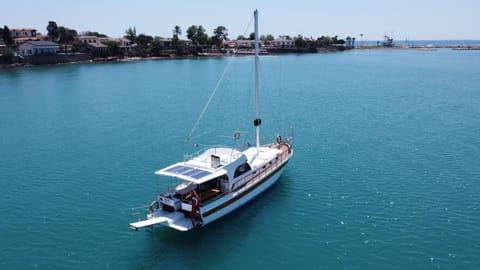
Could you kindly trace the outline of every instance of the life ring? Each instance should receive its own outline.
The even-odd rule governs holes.
[[[193,216],[192,217],[191,221],[193,226],[195,227],[200,225],[202,224],[202,220],[200,215],[201,214],[197,213]]]
[[[152,213],[159,209],[159,202],[157,201],[152,201],[151,205],[150,203],[149,209],[150,213]]]
[[[277,135],[276,140],[277,144],[280,144],[282,142],[282,138],[281,135]]]

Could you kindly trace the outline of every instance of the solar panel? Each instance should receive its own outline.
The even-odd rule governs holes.
[[[192,177],[192,175],[194,175],[202,171],[202,170],[192,168],[192,170],[182,173],[183,175],[187,176]]]
[[[196,174],[191,176],[192,177],[196,179],[199,179],[212,173],[208,172],[209,171],[202,171]]]
[[[184,176],[191,177],[195,179],[199,179],[212,173],[209,172],[204,170],[203,170],[187,166],[179,165],[178,165],[164,171],[172,173],[180,174]]]
[[[167,170],[165,170],[166,172],[175,173],[180,173],[180,174],[186,171],[193,169],[192,167],[182,166],[183,165],[179,165],[177,166],[176,166]]]

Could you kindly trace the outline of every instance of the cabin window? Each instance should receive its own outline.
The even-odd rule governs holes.
[[[236,169],[234,174],[234,178],[236,178],[251,170],[250,165],[249,167],[248,163],[245,163],[237,167],[237,169]]]

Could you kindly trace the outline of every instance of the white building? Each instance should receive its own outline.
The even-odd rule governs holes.
[[[83,43],[86,44],[97,44],[101,43],[99,37],[95,36],[77,36],[77,39]]]
[[[37,30],[29,28],[16,28],[10,30],[12,40],[13,40],[15,46],[18,46],[23,43],[27,41],[38,41],[47,40],[48,38],[47,36],[41,35],[35,31],[37,31]]]
[[[36,33],[36,29],[26,28],[16,28],[10,30],[11,36],[12,39],[21,38],[35,37],[37,35]]]
[[[236,47],[239,48],[250,48],[248,49],[254,48],[254,42],[256,41],[252,40],[236,40],[235,43],[236,43]]]
[[[294,48],[295,46],[294,40],[283,38],[285,37],[280,37],[280,38],[270,41],[270,45],[273,47],[280,48]]]
[[[134,44],[128,39],[124,38],[118,38],[114,40],[118,42],[120,47],[128,47]]]
[[[23,56],[28,56],[44,54],[56,54],[58,49],[59,49],[59,45],[58,44],[51,41],[27,41],[20,45],[19,45],[18,49],[19,53]]]

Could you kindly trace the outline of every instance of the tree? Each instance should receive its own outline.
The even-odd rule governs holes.
[[[237,38],[237,40],[246,40],[246,37],[242,35],[239,35]]]
[[[173,30],[173,39],[179,40],[178,39],[178,37],[182,34],[182,30],[181,30],[180,26],[176,25]]]
[[[303,48],[307,47],[307,43],[303,37],[303,36],[299,34],[298,36],[294,38],[295,46],[295,47],[299,48]]]
[[[136,38],[136,42],[138,45],[138,50],[141,56],[145,56],[149,54],[150,52],[149,48],[151,43],[153,39],[153,37],[148,35],[143,34],[139,34]]]
[[[261,41],[265,43],[268,42],[273,41],[274,39],[274,37],[270,34],[266,35],[265,37],[265,35],[261,35],[260,38]]]
[[[216,45],[217,47],[221,47],[221,46],[226,39],[227,41],[227,37],[228,35],[226,27],[222,26],[218,26],[213,32],[214,34],[215,35],[211,37],[210,42],[212,45]]]
[[[351,40],[352,40],[350,36],[347,36],[345,40],[346,40],[346,46],[349,47],[351,46]]]
[[[185,55],[183,54],[187,53],[186,47],[184,42],[180,40],[178,40],[176,44],[175,51],[178,56]]]
[[[13,40],[11,36],[11,32],[7,26],[5,24],[3,29],[0,28],[1,31],[2,29],[2,32],[0,36],[4,40],[5,44],[10,46],[11,45],[13,44]]]
[[[153,56],[160,56],[162,53],[163,49],[163,45],[161,41],[159,40],[162,38],[158,37],[154,37],[149,44],[148,49],[148,53]]]
[[[250,34],[248,39],[250,40],[254,40],[255,38],[255,33],[253,32],[251,33]]]
[[[197,35],[196,37],[197,30],[197,26],[195,25],[190,26],[187,30],[187,38],[193,42],[194,43],[198,42],[197,41]]]
[[[173,40],[172,38],[173,47],[176,48],[178,47],[178,42],[180,34],[181,36],[182,31],[180,27],[181,26],[176,25],[173,30]]]
[[[321,36],[321,37],[317,39],[317,43],[319,47],[323,47],[324,48],[331,46],[333,43],[334,45],[334,41],[331,37],[327,36]]]
[[[128,39],[133,42],[136,42],[137,37],[136,33],[136,29],[134,25],[133,30],[130,26],[125,32],[126,36],[125,34],[124,38]]]
[[[107,41],[103,43],[108,47],[108,54],[111,56],[122,56],[122,53],[120,49],[120,45],[118,42],[114,41]]]
[[[56,22],[54,21],[49,21],[47,26],[46,28],[48,37],[49,35],[50,40],[55,41],[58,37],[57,31],[58,27]]]
[[[218,39],[223,41],[227,40],[228,33],[228,29],[224,26],[218,26],[214,31],[214,36]]]
[[[89,36],[104,37],[108,37],[107,35],[99,33],[97,32],[87,31],[83,34]]]
[[[192,42],[193,43],[199,45],[199,44],[203,45],[207,43],[208,37],[205,30],[202,25],[198,26],[192,25],[187,30],[187,38],[191,40]]]
[[[72,29],[67,28],[62,26],[60,26],[55,30],[55,34],[57,37],[58,42],[62,44],[71,43],[75,40],[75,38],[77,35],[77,31]]]

